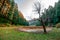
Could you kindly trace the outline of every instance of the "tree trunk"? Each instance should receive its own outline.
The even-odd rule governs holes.
[[[40,12],[39,14],[39,20],[40,20],[44,30],[44,33],[47,33],[44,23],[41,17],[40,16]]]
[[[46,28],[42,19],[41,17],[41,21],[44,31],[44,33],[47,33]]]

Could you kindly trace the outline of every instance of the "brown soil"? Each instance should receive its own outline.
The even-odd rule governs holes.
[[[29,32],[38,32],[43,31],[43,27],[42,26],[40,27],[31,27],[27,26],[29,27],[21,27],[17,29],[20,31]],[[46,27],[47,32],[48,31],[51,31],[52,29],[52,27]],[[31,30],[32,31],[30,31],[30,30]]]

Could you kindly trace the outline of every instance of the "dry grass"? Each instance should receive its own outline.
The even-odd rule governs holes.
[[[60,29],[55,28],[54,27],[52,31],[46,34],[42,34],[38,33],[39,34],[33,33],[31,33],[21,32],[17,30],[14,29],[19,28],[21,27],[0,27],[0,40],[60,40]]]
[[[19,27],[0,27],[0,31],[2,28],[2,30],[7,29],[15,29]]]

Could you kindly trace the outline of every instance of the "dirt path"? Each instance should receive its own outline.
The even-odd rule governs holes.
[[[22,27],[17,29],[20,31],[27,32],[44,32],[43,27]],[[52,27],[46,27],[47,32],[51,31],[52,29]]]

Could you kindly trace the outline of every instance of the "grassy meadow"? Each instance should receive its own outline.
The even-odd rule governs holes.
[[[38,33],[33,33],[21,32],[16,29],[20,27],[0,27],[0,40],[60,40],[60,29],[58,28],[53,28],[53,30],[52,31],[47,33],[48,34]]]

